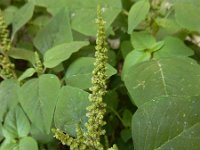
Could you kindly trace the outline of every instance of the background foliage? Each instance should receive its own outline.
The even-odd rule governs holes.
[[[69,149],[54,139],[51,131],[51,127],[57,127],[75,137],[75,128],[80,122],[83,127],[87,120],[85,108],[89,105],[88,96],[88,89],[91,85],[91,79],[94,60],[96,28],[95,21],[97,4],[101,5],[106,25],[106,30],[109,46],[107,70],[108,79],[108,91],[104,99],[107,104],[107,112],[105,118],[107,123],[105,127],[107,135],[101,139],[106,146],[116,143],[120,150],[161,150],[172,149],[177,150],[181,149],[200,150],[200,97],[200,68],[199,64],[200,58],[200,8],[200,0],[194,0],[68,0],[0,0],[1,15],[2,15],[8,28],[12,46],[7,55],[11,62],[15,63],[16,79],[6,79],[1,73],[0,94],[0,150],[39,150]],[[3,63],[0,59],[0,69],[2,70]],[[2,45],[0,51],[3,55]]]

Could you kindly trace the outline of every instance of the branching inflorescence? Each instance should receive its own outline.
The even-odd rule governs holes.
[[[91,93],[89,96],[90,106],[87,107],[87,112],[86,116],[88,117],[88,121],[85,125],[87,130],[85,132],[78,126],[76,131],[77,135],[76,139],[71,137],[67,134],[63,133],[61,130],[57,129],[53,130],[54,134],[55,132],[55,137],[60,140],[62,144],[70,146],[70,150],[104,150],[104,146],[101,144],[100,139],[101,141],[101,136],[105,134],[105,129],[104,131],[103,126],[107,123],[103,120],[106,112],[106,105],[103,101],[103,96],[105,95],[107,86],[106,85],[106,78],[107,78],[106,74],[107,52],[107,46],[105,30],[105,21],[103,20],[102,13],[100,7],[98,7],[97,12],[97,18],[96,22],[98,26],[96,45],[95,50],[96,48],[95,56],[96,60],[94,64],[94,69],[92,73],[92,86],[90,89]],[[117,146],[115,144],[113,147],[108,149],[109,150],[117,150]]]
[[[1,9],[0,12],[0,76],[4,79],[16,78],[16,74],[14,70],[15,67],[13,63],[12,64],[8,56],[8,51],[10,50],[11,44],[9,37],[9,33],[7,29],[7,26],[2,15]]]

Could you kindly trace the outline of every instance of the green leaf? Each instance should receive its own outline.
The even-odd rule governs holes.
[[[123,58],[127,58],[126,57],[128,54],[129,53],[133,50],[133,46],[131,45],[130,41],[122,41],[120,48],[120,50],[122,54]]]
[[[127,142],[130,138],[131,140],[132,134],[131,133],[131,129],[127,128],[123,129],[120,133],[120,135],[124,142]]]
[[[5,140],[1,143],[0,148],[0,150],[12,150],[16,148],[16,143],[12,142],[8,141],[10,140]]]
[[[120,100],[119,100],[117,92],[114,90],[110,90],[112,91],[107,91],[106,95],[104,97],[104,102],[106,103],[108,111],[117,110],[118,105]]]
[[[5,121],[3,127],[3,133],[5,138],[11,140],[15,138],[19,138],[27,136],[30,130],[30,124],[28,119],[22,109],[18,106],[16,106],[16,107],[10,110],[5,119]]]
[[[34,52],[30,50],[28,50],[21,48],[16,48],[12,47],[8,52],[8,55],[13,58],[15,59],[19,59],[26,60],[33,64],[35,63],[34,54]]]
[[[133,30],[138,26],[136,25],[140,25],[138,24],[145,19],[148,12],[149,12],[150,6],[149,1],[147,0],[141,0],[137,2],[133,5],[132,6],[129,12],[128,17],[128,33],[131,34]]]
[[[96,11],[97,5],[101,5],[103,11],[103,15],[104,19],[106,22],[106,29],[108,29],[108,28],[114,20],[117,17],[121,10],[122,9],[121,2],[120,0],[111,0],[107,1],[97,0],[98,1],[84,0],[86,1],[77,0],[78,3],[76,4],[80,3],[80,4],[76,10],[71,14],[72,18],[72,28],[77,31],[86,35],[92,35],[92,36],[96,35],[97,28],[96,27],[95,21],[96,17]],[[72,2],[71,0],[71,5],[73,5],[74,1]],[[78,6],[73,6],[76,7]],[[81,26],[80,24],[81,21]]]
[[[12,23],[13,18],[15,14],[18,9],[16,6],[10,5],[12,6],[8,6],[3,12],[3,15],[6,23],[8,26],[11,22]]]
[[[162,96],[175,95],[190,96],[199,95],[200,87],[199,88],[200,80],[199,76],[200,72],[200,66],[195,62],[191,59],[181,58],[169,58],[167,59],[147,61],[133,66],[129,68],[124,77],[125,84],[132,99],[135,104],[139,106],[153,98]]]
[[[20,138],[19,146],[18,150],[38,150],[38,146],[36,140],[34,138],[30,137],[25,137],[21,139]]]
[[[54,120],[56,128],[62,129],[65,132],[73,136],[76,136],[76,129],[77,125],[81,125],[83,127],[87,120],[86,113],[86,108],[89,104],[89,100],[88,98],[89,94],[86,92],[80,89],[68,86],[63,86],[59,94],[58,103],[57,102],[55,113]]]
[[[181,25],[183,27],[193,31],[200,31],[200,25],[199,27],[200,21],[200,16],[199,18],[200,11],[199,6],[200,8],[200,1],[198,0],[189,0],[191,1],[185,0],[180,1],[176,1],[174,5],[175,5],[175,16],[177,23]]]
[[[184,57],[191,56],[194,54],[193,50],[186,46],[180,39],[173,37],[172,37],[169,36],[164,39],[164,46],[158,51],[154,53],[154,57],[157,58],[173,57],[177,57],[181,56],[179,57],[186,56]]]
[[[31,127],[31,132],[30,130],[31,137],[32,137],[37,141],[39,141],[39,143],[46,144],[47,144],[53,141],[54,139],[54,134],[51,132],[48,134],[41,132],[36,126],[32,124]],[[54,125],[53,127],[55,127]]]
[[[26,69],[23,73],[18,79],[18,81],[21,81],[27,78],[32,76],[36,71],[34,68],[30,68]]]
[[[82,89],[86,89],[90,87],[91,87],[91,82],[92,72],[94,68],[94,66],[95,58],[87,57],[82,57],[76,60],[72,63],[70,65],[67,70],[66,74],[65,75],[65,80],[67,85],[74,86]],[[107,65],[107,70],[106,75],[107,73],[108,78],[113,75],[116,74],[117,71],[111,66],[108,63]]]
[[[8,140],[4,140],[4,141],[1,145],[0,150],[28,150],[26,149],[33,150],[38,150],[38,146],[36,140],[31,137],[24,137],[20,139],[19,140],[19,141],[14,140],[14,138],[12,141]]]
[[[122,77],[122,80],[124,80],[125,73],[126,75],[127,73],[131,67],[135,65],[136,64],[140,63],[144,61],[150,60],[151,56],[152,55],[148,52],[146,52],[135,50],[132,51],[126,56],[123,67],[122,74],[121,73]]]
[[[68,59],[73,53],[78,51],[78,50],[84,46],[88,45],[89,43],[86,41],[73,41],[75,42],[66,43],[56,46],[48,50],[44,55],[44,66],[48,68],[52,68],[58,65],[62,62]]]
[[[88,35],[92,35],[92,36],[96,35],[96,26],[95,22],[96,16],[96,11],[97,5],[101,5],[103,10],[103,15],[106,22],[106,28],[108,28],[120,12],[122,8],[121,1],[119,0],[111,0],[107,1],[97,0],[93,1],[89,0],[83,0],[85,1],[79,0],[72,0],[74,1],[68,0],[61,0],[57,1],[53,0],[36,0],[36,5],[38,5],[46,7],[49,12],[54,15],[55,14],[62,8],[68,8],[70,12],[70,16],[72,21],[72,28],[77,31],[83,34]]]
[[[61,9],[50,21],[47,25],[46,25],[39,31],[34,39],[34,44],[39,51],[44,54],[47,50],[57,45],[63,44],[64,43],[73,41],[72,33],[70,23],[69,17],[69,13],[67,9]]]
[[[38,27],[38,29],[41,29],[45,27],[45,25],[47,25],[51,19],[51,17],[47,15],[39,15],[41,16],[37,16],[32,22],[33,25]]]
[[[11,108],[15,107],[19,100],[18,97],[18,93],[19,87],[18,83],[14,80],[5,80],[1,82],[0,87],[0,105],[1,103],[0,111],[1,109],[0,114],[0,122],[4,121],[3,120],[3,118],[8,109],[12,109]]]
[[[131,122],[132,114],[128,109],[124,109],[123,116],[122,121],[123,119],[123,125],[125,125],[125,127],[130,127],[131,126]]]
[[[12,25],[13,25],[12,40],[14,37],[15,33],[29,21],[32,17],[34,9],[34,4],[31,2],[26,3],[25,5],[15,12],[15,14],[13,18]]]
[[[2,123],[0,123],[0,141],[2,141],[4,139],[2,131]]]
[[[160,41],[156,43],[148,50],[148,51],[152,53],[153,52],[157,51],[163,47],[164,43],[164,41]]]
[[[142,50],[151,48],[156,42],[155,38],[149,33],[145,31],[140,31],[142,32],[133,32],[131,35],[131,42],[134,48],[138,50]]]
[[[181,29],[180,24],[179,26],[174,18],[156,18],[155,20],[156,24],[157,24],[161,27],[167,30],[168,32],[172,33],[179,32],[177,31]]]
[[[23,85],[20,90],[20,102],[24,110],[30,119],[33,124],[43,132],[48,134],[50,131],[51,124],[53,116],[54,109],[57,101],[58,94],[60,87],[60,82],[58,78],[54,75],[48,74],[44,74],[46,75],[41,75],[38,79],[34,79],[30,80]]]
[[[132,122],[132,137],[134,142],[134,146],[135,150],[171,150],[169,149],[178,150],[184,149],[187,150],[199,150],[200,144],[199,142],[200,138],[200,111],[199,106],[200,108],[200,102],[199,97],[195,97],[191,98],[187,97],[173,97],[169,96],[164,98],[158,98],[150,101],[139,107],[138,111],[133,115]]]

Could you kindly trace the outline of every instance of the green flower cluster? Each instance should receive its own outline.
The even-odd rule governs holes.
[[[34,66],[38,76],[41,76],[39,75],[43,74],[44,70],[44,68],[39,56],[37,52],[35,52],[35,66]]]
[[[96,60],[94,64],[94,69],[92,73],[92,87],[90,88],[91,92],[89,99],[91,103],[91,104],[87,109],[88,113],[86,114],[88,118],[88,122],[86,123],[87,133],[85,133],[87,138],[87,144],[95,148],[93,149],[103,150],[103,146],[100,142],[100,137],[105,134],[105,130],[101,128],[107,123],[103,120],[103,119],[106,112],[106,105],[103,101],[103,96],[105,95],[107,86],[106,85],[106,77],[107,79],[106,72],[107,53],[107,49],[106,46],[107,46],[105,30],[105,21],[103,20],[101,12],[100,7],[98,7],[97,12],[97,18],[96,22],[98,26],[97,36],[96,43],[96,52],[95,54]]]
[[[2,15],[1,10],[0,9],[0,75],[3,79],[7,79],[16,78],[16,74],[14,70],[15,68],[14,64],[12,63],[11,62],[8,56],[8,54],[7,54],[10,49],[11,45],[11,43],[8,37],[9,37],[9,32],[8,32],[6,24]]]
[[[77,126],[76,131],[77,137],[75,138],[70,137],[69,135],[64,133],[58,129],[54,129],[53,131],[55,135],[56,138],[60,140],[62,144],[70,146],[70,150],[104,150],[104,146],[101,143],[101,135],[105,135],[106,131],[102,127],[107,123],[103,120],[106,112],[106,105],[103,101],[103,96],[105,95],[107,86],[106,85],[106,81],[107,77],[106,74],[107,52],[107,46],[105,30],[105,21],[103,20],[101,8],[99,7],[98,6],[97,13],[97,18],[96,22],[98,26],[97,36],[96,43],[96,50],[95,54],[96,60],[94,64],[94,69],[92,73],[92,86],[90,89],[91,93],[89,96],[90,104],[91,105],[87,107],[87,112],[86,116],[88,117],[88,121],[85,125],[87,130],[84,133],[79,126],[78,128]],[[108,149],[109,150],[116,150],[118,149],[116,145],[112,145],[114,146]]]
[[[51,130],[53,131],[55,135],[53,136],[57,139],[60,140],[63,145],[67,145],[70,146],[70,150],[93,150],[87,146],[85,142],[85,136],[84,138],[83,133],[80,127],[77,127],[76,130],[77,137],[75,138],[74,138],[69,135],[64,133],[59,129],[55,129]]]

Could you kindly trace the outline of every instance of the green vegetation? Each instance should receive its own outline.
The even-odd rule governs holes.
[[[0,0],[0,7],[0,142],[0,150],[122,150],[200,150],[200,145],[200,51],[200,0],[58,0]]]

